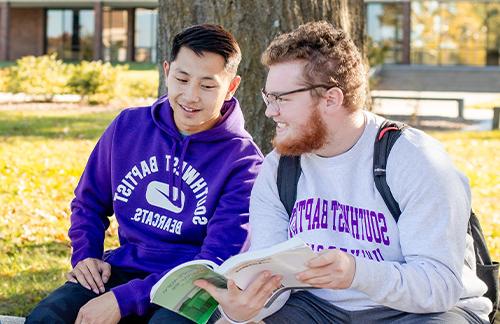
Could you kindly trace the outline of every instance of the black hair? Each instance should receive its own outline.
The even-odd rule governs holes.
[[[176,59],[181,47],[185,46],[200,56],[205,52],[209,52],[221,55],[224,58],[226,71],[235,72],[241,60],[241,52],[237,42],[233,35],[224,29],[222,26],[213,24],[201,24],[189,27],[176,35],[173,41],[170,59],[171,62]]]

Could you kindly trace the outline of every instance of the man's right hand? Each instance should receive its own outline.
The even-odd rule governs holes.
[[[218,288],[206,280],[196,280],[193,284],[205,290],[213,296],[223,309],[226,314],[231,320],[241,322],[249,320],[258,315],[273,292],[281,286],[282,275],[273,275],[268,271],[264,271],[244,290],[240,290],[236,285],[233,280],[228,280],[228,289]]]
[[[66,276],[68,281],[76,283],[80,283],[84,287],[92,291],[97,294],[105,292],[104,284],[108,281],[111,274],[111,265],[103,260],[92,258],[87,258],[77,263],[77,264]]]

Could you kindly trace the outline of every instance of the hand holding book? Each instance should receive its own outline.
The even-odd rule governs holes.
[[[246,289],[241,290],[232,279],[227,281],[227,289],[220,289],[205,280],[199,280],[195,281],[195,285],[207,291],[222,307],[227,316],[236,321],[245,321],[251,319],[257,315],[266,304],[275,291],[282,287],[281,283],[283,276],[279,275],[272,275],[270,271],[262,271],[257,277]]]
[[[206,323],[219,304],[208,291],[217,296],[224,304],[241,305],[235,298],[243,298],[246,312],[251,301],[253,309],[262,304],[268,306],[278,296],[285,291],[296,288],[307,288],[311,285],[298,281],[295,275],[307,269],[306,263],[317,255],[299,238],[294,238],[266,249],[243,253],[232,257],[219,266],[208,260],[195,260],[177,266],[162,277],[151,290],[151,302],[155,303],[178,313],[198,323]]]

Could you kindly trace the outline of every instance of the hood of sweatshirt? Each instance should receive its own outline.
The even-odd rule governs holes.
[[[158,127],[173,139],[181,143],[185,137],[189,138],[189,141],[211,142],[235,138],[235,137],[251,139],[251,135],[244,129],[244,117],[237,99],[233,97],[229,100],[225,101],[221,110],[222,118],[210,129],[197,133],[184,137],[178,130],[174,120],[172,108],[168,100],[168,96],[164,96],[155,102],[151,108],[151,112],[153,120]]]
[[[167,134],[173,142],[171,148],[170,156],[178,158],[178,165],[183,166],[187,149],[192,142],[199,142],[208,143],[222,141],[237,138],[246,138],[251,139],[251,135],[244,129],[244,117],[237,99],[233,97],[229,100],[225,101],[221,110],[222,118],[210,129],[190,135],[184,135],[180,133],[175,123],[173,115],[173,110],[166,95],[155,102],[151,107],[152,118],[157,127]],[[178,191],[182,192],[183,181],[181,172],[178,175],[170,173],[168,181],[169,187],[174,189],[168,192],[168,197],[176,207],[182,204],[182,198]],[[170,159],[170,170],[174,169],[174,159]]]

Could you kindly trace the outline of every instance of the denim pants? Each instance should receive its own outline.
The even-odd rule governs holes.
[[[487,324],[475,314],[468,310],[456,307],[447,312],[440,313],[422,314],[406,313],[386,307],[379,307],[371,309],[358,311],[348,311],[333,305],[327,301],[320,298],[306,291],[299,291],[292,294],[287,302],[279,311],[264,319],[265,324],[296,324],[315,323],[319,324],[328,323],[396,323],[413,324],[436,323],[459,324],[473,323],[476,324]]]
[[[99,296],[92,291],[87,289],[78,283],[66,282],[65,284],[54,291],[39,303],[28,316],[25,323],[74,323],[78,314],[80,308],[92,299]],[[143,316],[132,315],[122,318],[120,323],[171,323],[190,324],[195,323],[190,320],[178,314],[167,309],[152,305],[149,313]],[[141,279],[147,276],[147,273],[128,272],[113,266],[111,273],[111,277],[105,285],[106,292],[110,291],[110,289],[134,279]]]

